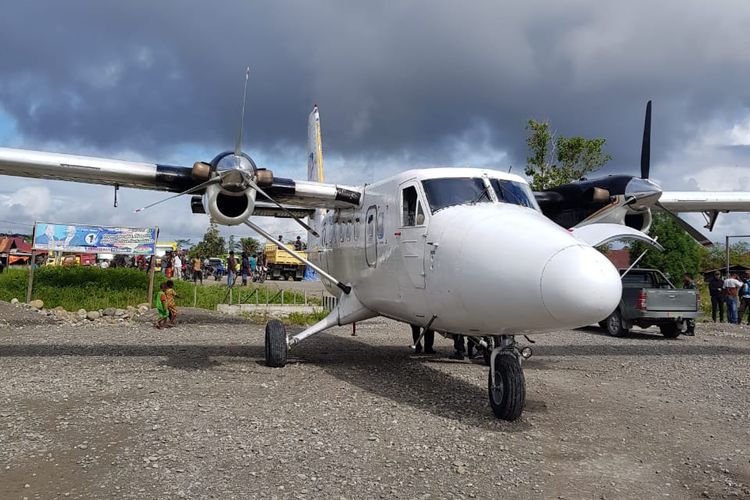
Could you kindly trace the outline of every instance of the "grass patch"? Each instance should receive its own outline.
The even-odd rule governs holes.
[[[330,313],[324,310],[315,310],[311,313],[306,313],[294,312],[290,313],[286,322],[293,325],[300,325],[305,326],[314,324],[323,319]]]
[[[82,308],[88,310],[104,309],[109,307],[122,308],[147,302],[148,275],[140,270],[118,268],[106,269],[87,267],[45,267],[34,270],[34,286],[32,298],[43,300],[46,308],[62,307],[67,310],[74,311]],[[175,290],[178,294],[177,305],[183,307],[192,307],[195,297],[195,307],[214,310],[219,303],[229,303],[228,289],[224,286],[195,286],[190,282],[177,280],[175,284]],[[24,269],[10,269],[0,274],[0,300],[9,301],[14,298],[24,301],[26,294],[28,271]],[[260,285],[254,293],[254,287],[235,287],[232,292],[232,303],[255,303],[256,297],[259,303],[281,304],[281,296],[276,289]],[[284,290],[284,303],[304,304],[304,293],[289,290]],[[155,291],[167,278],[157,273],[154,280]],[[320,298],[308,297],[308,304],[320,305]]]

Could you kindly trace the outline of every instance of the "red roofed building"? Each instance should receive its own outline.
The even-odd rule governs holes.
[[[621,269],[627,269],[630,265],[630,253],[628,248],[623,248],[621,249],[611,249],[607,251],[606,256],[613,264],[616,268]]]
[[[0,262],[5,266],[16,264],[28,264],[31,253],[32,245],[24,241],[22,237],[0,237]]]
[[[29,243],[27,243],[20,237],[4,237],[0,239],[0,254],[19,253],[30,253],[33,246]]]

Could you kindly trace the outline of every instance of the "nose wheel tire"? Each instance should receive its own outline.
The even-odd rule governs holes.
[[[266,365],[270,367],[284,367],[287,360],[288,346],[285,328],[282,322],[278,320],[271,320],[266,324],[265,333],[265,353]]]
[[[496,355],[494,362],[494,387],[491,367],[488,379],[488,388],[490,404],[493,412],[497,418],[510,421],[518,419],[523,411],[525,400],[525,378],[517,356],[510,352],[501,352]]]

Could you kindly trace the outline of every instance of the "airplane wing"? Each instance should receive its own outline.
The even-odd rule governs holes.
[[[85,156],[6,148],[0,148],[0,175],[67,181],[181,193],[199,185],[203,181],[192,176],[193,168],[153,163],[126,161]],[[313,181],[288,179],[274,176],[269,184],[263,186],[265,192],[282,203],[289,203],[302,209],[349,207],[358,205],[362,193],[356,188]],[[263,215],[263,208],[270,209],[269,215],[276,216],[276,208],[269,204],[269,207],[260,207],[256,215]],[[266,201],[259,194],[259,201]],[[195,194],[203,194],[201,189]]]
[[[659,198],[656,209],[660,205],[666,209],[673,212],[711,212],[716,211],[721,212],[744,211],[750,211],[750,192],[704,192],[696,191],[692,192],[664,191]]]

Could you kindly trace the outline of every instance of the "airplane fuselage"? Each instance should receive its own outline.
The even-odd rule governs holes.
[[[519,333],[581,326],[599,321],[611,312],[620,300],[621,288],[619,275],[613,265],[599,252],[550,220],[541,213],[525,180],[517,176],[487,169],[451,169],[410,170],[363,188],[362,202],[358,208],[318,210],[311,222],[321,238],[308,235],[308,250],[312,261],[356,290],[361,303],[378,314],[416,325],[425,325],[433,319],[432,329],[477,336]],[[341,291],[333,283],[323,280],[329,292],[338,296]],[[488,186],[486,197],[478,186]],[[467,200],[459,199],[463,191]]]

